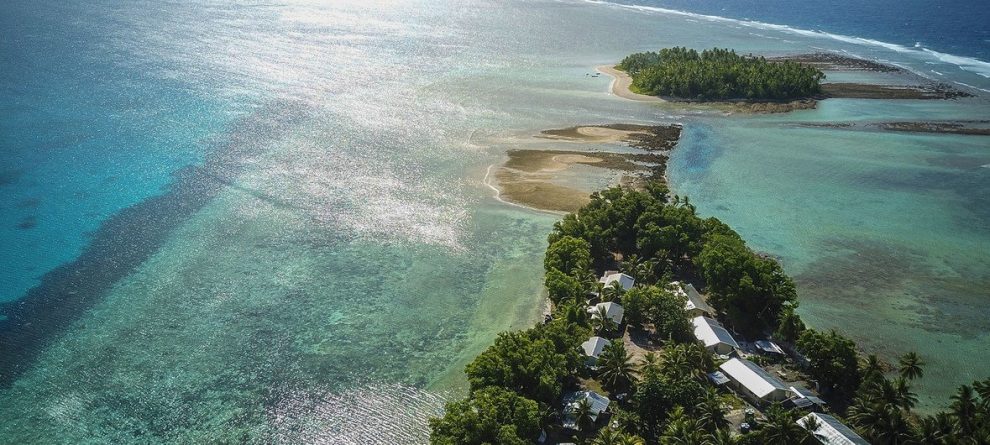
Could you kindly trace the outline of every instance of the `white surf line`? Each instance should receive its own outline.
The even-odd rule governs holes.
[[[490,183],[489,179],[491,171],[495,164],[490,164],[486,170],[486,174],[482,183],[495,192],[494,193],[493,197],[498,201],[505,204],[529,210],[546,213],[557,215],[566,215],[568,212],[563,212],[540,209],[516,203],[505,200],[501,198],[501,191]]]
[[[729,23],[756,29],[770,30],[808,37],[832,39],[841,42],[867,46],[881,47],[898,53],[909,54],[931,58],[947,64],[953,65],[961,70],[976,74],[983,77],[990,78],[990,63],[971,57],[953,55],[936,51],[916,45],[912,48],[903,45],[866,38],[798,28],[784,25],[695,13],[685,11],[641,5],[632,5],[616,3],[602,0],[582,0],[586,3],[645,12],[650,12],[671,15],[676,15],[713,22]]]

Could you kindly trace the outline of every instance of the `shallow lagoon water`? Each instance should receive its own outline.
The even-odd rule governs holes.
[[[827,101],[817,110],[778,116],[746,117],[629,102],[607,94],[609,79],[585,74],[630,52],[673,44],[783,53],[835,47],[922,66],[927,63],[877,49],[750,28],[580,2],[472,3],[401,2],[319,5],[305,2],[249,7],[218,3],[119,4],[107,9],[72,4],[46,9],[6,6],[25,26],[4,31],[21,51],[3,54],[5,67],[59,49],[71,53],[73,39],[88,35],[97,43],[64,66],[66,71],[109,59],[110,68],[81,82],[106,96],[116,92],[151,109],[100,130],[99,151],[68,151],[62,163],[19,160],[0,188],[5,210],[35,196],[43,206],[69,199],[105,210],[89,214],[55,203],[33,228],[12,230],[26,215],[4,212],[4,263],[34,268],[3,276],[4,314],[12,314],[19,298],[59,261],[71,263],[110,214],[130,205],[147,221],[171,221],[134,264],[122,264],[122,277],[99,285],[92,301],[70,314],[51,306],[60,323],[5,355],[6,383],[0,390],[0,437],[19,443],[137,443],[210,441],[360,443],[423,443],[426,419],[465,389],[462,367],[501,330],[526,327],[539,317],[542,249],[555,216],[502,205],[482,182],[487,166],[501,161],[508,139],[578,124],[684,122],[686,136],[670,164],[671,181],[707,215],[716,215],[738,229],[755,248],[777,255],[798,279],[804,317],[815,327],[837,327],[886,357],[917,348],[930,364],[928,373],[949,378],[922,380],[922,397],[944,399],[949,388],[987,374],[986,323],[973,317],[987,306],[987,174],[987,141],[973,137],[801,128],[799,122],[911,120],[921,117],[987,119],[985,99],[944,102]],[[13,160],[32,152],[25,135],[43,129],[52,138],[72,132],[31,109],[23,80],[51,66],[27,64],[21,77],[5,78],[6,110],[21,110],[4,124],[3,155]],[[117,114],[97,101],[72,117],[94,127]],[[94,255],[134,249],[129,239],[104,230]],[[173,174],[189,164],[200,188],[168,189]],[[162,87],[183,100],[143,102],[144,83]],[[195,209],[154,205],[153,196],[188,196]],[[964,83],[987,86],[974,73],[939,65]],[[79,17],[72,34],[52,33],[65,17]],[[98,186],[111,175],[134,178],[122,185]],[[80,180],[106,193],[78,195]],[[78,89],[50,84],[55,97]],[[38,48],[26,44],[41,34],[48,40]],[[24,329],[2,320],[5,334]]]

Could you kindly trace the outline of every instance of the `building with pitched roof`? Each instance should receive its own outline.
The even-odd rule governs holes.
[[[745,359],[733,358],[719,366],[720,371],[730,379],[732,385],[741,395],[757,405],[775,401],[782,401],[788,398],[789,394],[788,387],[761,367]]]
[[[870,443],[860,436],[849,427],[831,415],[818,413],[811,413],[796,421],[803,428],[810,431],[818,441],[824,445],[870,445]]]
[[[701,316],[691,319],[694,326],[694,334],[705,347],[707,349],[717,354],[727,355],[740,347],[729,332],[716,321],[710,318]]]

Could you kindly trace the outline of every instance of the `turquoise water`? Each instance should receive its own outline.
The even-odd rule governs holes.
[[[985,137],[883,133],[859,127],[852,130],[797,127],[796,121],[862,122],[880,116],[882,103],[830,100],[814,111],[778,116],[722,120],[699,126],[689,133],[672,160],[671,178],[679,191],[693,197],[702,213],[718,215],[739,231],[754,248],[777,255],[797,281],[802,301],[801,313],[812,326],[835,328],[852,335],[866,350],[890,357],[915,349],[942,375],[952,375],[952,379],[931,379],[923,382],[925,403],[941,402],[960,382],[981,379],[990,369],[974,357],[986,356],[990,326],[984,316],[990,284],[990,215],[987,211],[990,192],[990,148]],[[947,117],[959,112],[958,105],[942,102],[900,102],[882,111],[888,119],[914,119],[925,115]],[[985,119],[990,116],[985,108],[969,111],[968,118]]]
[[[941,380],[923,379],[923,397],[943,397],[945,388],[987,374],[986,322],[973,315],[987,308],[987,142],[982,138],[800,127],[801,122],[989,118],[984,98],[947,102],[826,101],[820,109],[781,116],[745,117],[628,102],[607,94],[609,80],[584,75],[633,51],[669,45],[731,45],[743,51],[783,53],[830,47],[942,72],[959,82],[988,89],[988,80],[959,67],[881,48],[717,21],[578,2],[443,3],[427,2],[237,5],[214,2],[137,3],[119,5],[9,3],[2,6],[2,132],[0,301],[0,438],[9,443],[181,443],[210,441],[360,443],[423,443],[426,419],[464,389],[462,366],[503,330],[527,326],[539,317],[542,250],[555,217],[499,203],[482,179],[516,141],[543,129],[612,122],[684,122],[687,131],[669,169],[673,185],[707,213],[736,226],[756,248],[778,255],[799,281],[805,318],[816,327],[837,327],[886,357],[917,348]]]

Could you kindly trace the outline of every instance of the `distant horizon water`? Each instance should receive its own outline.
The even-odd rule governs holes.
[[[825,4],[818,2],[796,2],[784,0],[744,0],[729,2],[717,0],[587,0],[594,3],[611,4],[662,9],[668,12],[681,12],[702,17],[728,19],[804,35],[814,35],[844,41],[885,47],[898,52],[915,51],[945,62],[955,63],[977,69],[986,76],[990,76],[990,29],[985,24],[990,22],[990,10],[977,2],[962,0],[877,0],[868,2],[842,1]]]

